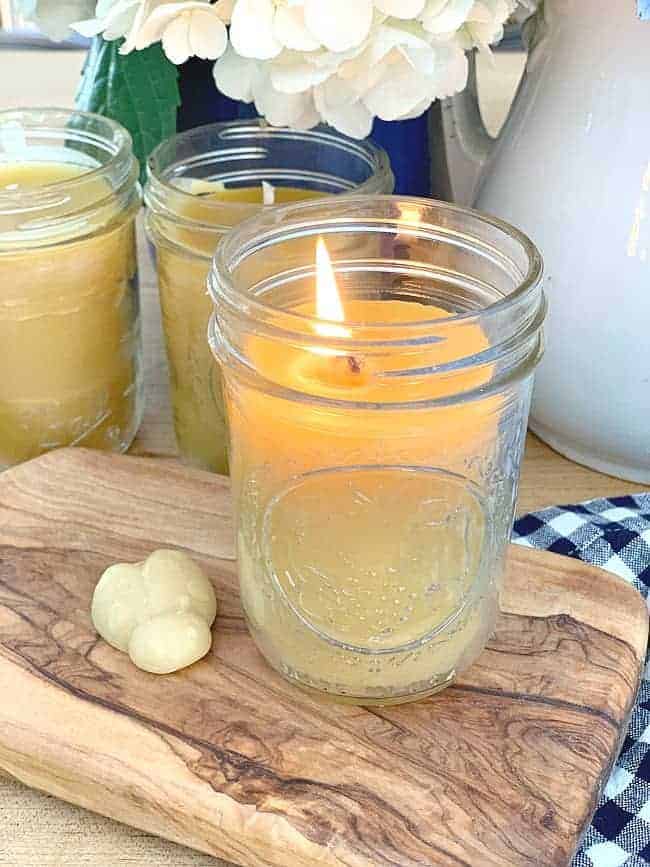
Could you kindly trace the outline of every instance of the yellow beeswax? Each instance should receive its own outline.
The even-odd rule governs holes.
[[[125,449],[137,429],[139,324],[137,306],[134,207],[125,212],[110,207],[111,191],[106,187],[101,217],[90,214],[87,225],[67,226],[61,231],[47,227],[28,243],[22,236],[27,218],[21,211],[12,228],[5,208],[0,239],[0,467],[9,466],[54,448],[71,444],[116,451]],[[89,170],[65,163],[0,162],[0,195],[42,190],[51,192],[53,200],[68,194],[63,183],[79,177]],[[99,179],[73,191],[82,214],[85,199],[96,201],[98,184],[107,184]]]
[[[427,403],[480,389],[492,376],[491,365],[469,367],[450,378],[423,373],[459,357],[474,357],[489,346],[480,325],[457,323],[453,340],[413,347],[407,359],[403,353],[359,357],[337,354],[324,335],[322,348],[310,350],[252,336],[246,353],[267,383],[260,389],[230,376],[227,389],[233,445],[232,478],[239,525],[238,551],[243,602],[256,639],[274,665],[301,683],[356,698],[368,690],[399,695],[440,688],[482,648],[494,621],[496,595],[491,587],[492,575],[482,566],[487,522],[480,495],[464,478],[470,458],[490,452],[499,415],[499,401],[493,397],[445,405]],[[391,341],[391,325],[449,319],[450,312],[438,307],[397,300],[344,300],[345,322],[367,323],[368,332],[381,323],[383,341]],[[291,398],[291,393],[328,399],[328,403]],[[313,317],[314,307],[304,306],[294,311]],[[272,383],[287,391],[276,392],[267,385]],[[435,466],[453,471],[437,474]]]
[[[206,335],[212,304],[206,292],[206,278],[217,241],[214,234],[179,221],[176,225],[166,227],[166,242],[157,245],[158,278],[165,339],[170,371],[171,394],[176,436],[180,452],[187,462],[200,468],[222,473],[228,473],[227,448],[227,426],[223,401],[221,374],[207,342]],[[191,193],[180,208],[182,219],[204,223],[215,219],[214,214],[203,203],[216,200],[235,205],[263,205],[262,186],[229,188],[207,182],[192,180],[183,185],[183,191]],[[305,189],[279,186],[273,187],[274,205],[320,197],[323,193]],[[254,213],[254,209],[233,207],[232,211],[220,212],[219,218],[225,221],[224,230]]]

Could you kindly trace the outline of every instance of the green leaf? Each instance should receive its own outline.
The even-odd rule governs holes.
[[[180,102],[177,67],[168,60],[159,44],[124,55],[119,54],[120,41],[106,41],[97,36],[92,44],[84,66],[76,98],[76,105],[81,110],[96,112],[120,122],[132,135],[135,154],[141,165],[141,180],[144,180],[146,161],[152,150],[163,140],[176,132],[176,112]]]

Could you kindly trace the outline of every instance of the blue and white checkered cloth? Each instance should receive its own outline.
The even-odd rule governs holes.
[[[513,541],[522,545],[567,555],[613,572],[635,586],[647,601],[650,594],[650,494],[599,499],[578,505],[550,508],[523,517],[514,524]],[[572,863],[572,867],[644,867],[650,863],[650,660],[649,656],[628,732],[620,754],[590,826]]]

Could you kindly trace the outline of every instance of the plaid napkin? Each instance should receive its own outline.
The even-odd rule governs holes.
[[[522,545],[566,555],[613,572],[635,586],[647,601],[650,593],[650,493],[638,495],[594,500],[583,504],[550,508],[523,517],[514,524],[513,541]],[[591,824],[572,863],[572,867],[644,867],[650,863],[650,657],[648,657],[638,699],[632,714],[630,726],[620,754]]]

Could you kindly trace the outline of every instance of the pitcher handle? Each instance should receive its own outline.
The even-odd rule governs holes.
[[[432,189],[437,197],[463,205],[470,206],[474,203],[483,169],[490,155],[496,140],[489,134],[483,122],[478,97],[476,51],[468,56],[469,69],[467,86],[463,91],[441,102],[439,110],[430,113],[430,139],[434,144],[432,159]]]

